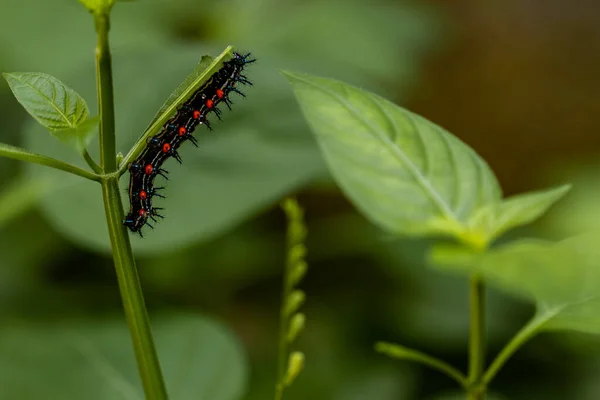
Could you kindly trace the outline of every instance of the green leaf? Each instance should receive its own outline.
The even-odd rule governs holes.
[[[50,192],[54,182],[50,180],[46,180],[33,178],[22,177],[16,179],[11,182],[3,184],[2,192],[0,190],[0,227],[27,211],[38,201],[43,198],[46,194]]]
[[[488,237],[490,241],[501,236],[504,233],[513,228],[527,224],[537,219],[547,212],[550,207],[564,196],[570,189],[571,185],[564,185],[557,188],[541,191],[517,195],[504,200],[497,204],[491,204],[479,209],[473,219],[472,225],[475,230],[480,230]]]
[[[0,329],[0,397],[10,399],[40,399],[44,398],[106,400],[144,399],[126,324],[120,319],[97,322],[83,321],[76,323],[67,320],[55,325],[44,324],[8,325]],[[204,318],[181,316],[157,318],[154,327],[155,338],[170,397],[179,400],[237,400],[242,398],[247,380],[247,362],[242,348],[234,336],[224,327]]]
[[[98,132],[99,124],[99,117],[95,116],[84,121],[75,127],[58,130],[53,132],[53,135],[66,144],[74,148],[81,153],[86,149],[90,142]]]
[[[33,118],[34,118],[42,125],[52,132],[68,128],[75,128],[89,117],[89,109],[84,99],[73,90],[57,79],[49,75],[41,73],[17,73],[3,74],[16,98]]]
[[[470,232],[469,222],[479,208],[500,201],[501,190],[494,175],[485,162],[468,146],[440,127],[376,95],[337,81],[289,72],[283,72],[292,85],[305,117],[316,136],[332,173],[340,186],[360,210],[375,223],[396,234],[421,235],[448,234],[479,246],[487,240]]]
[[[600,237],[596,235],[586,235],[569,239],[555,244],[540,241],[522,240],[491,250],[484,254],[477,254],[464,248],[452,246],[438,246],[431,252],[431,258],[435,264],[441,267],[471,273],[480,273],[488,281],[516,295],[533,300],[537,306],[536,322],[540,330],[560,330],[567,329],[600,334],[600,270],[598,261],[600,257]]]
[[[142,151],[148,138],[158,133],[169,119],[176,113],[177,107],[189,99],[194,92],[205,82],[220,68],[227,57],[231,57],[233,46],[228,46],[217,58],[213,60],[209,58],[203,57],[198,65],[171,94],[155,116],[150,124],[129,152],[124,158],[121,165],[127,165],[135,159]]]
[[[165,121],[173,111],[182,95],[189,94],[188,88],[197,86],[195,82],[199,76],[206,76],[205,72],[209,69],[214,60],[213,56],[204,55],[198,64],[194,69],[179,85],[171,94],[164,103],[148,125],[145,131],[148,131],[158,120]],[[223,54],[229,54],[227,51]]]

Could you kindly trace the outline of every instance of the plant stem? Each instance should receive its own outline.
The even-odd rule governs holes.
[[[50,167],[70,173],[94,181],[100,181],[101,177],[100,176],[65,162],[53,158],[30,152],[20,148],[6,144],[0,143],[0,156],[33,163]]]
[[[148,315],[145,304],[142,290],[132,251],[128,233],[122,222],[124,217],[117,177],[110,177],[102,181],[103,197],[115,267],[124,309],[132,340],[138,368],[147,399],[158,400],[164,400],[168,398],[153,339]]]
[[[494,377],[507,361],[519,348],[536,334],[537,334],[542,325],[544,324],[556,314],[554,311],[543,315],[536,316],[529,321],[511,340],[502,350],[494,360],[483,376],[483,383],[487,385],[491,382]]]
[[[133,343],[134,351],[146,398],[152,400],[164,400],[168,398],[153,339],[149,319],[127,230],[122,223],[124,217],[118,182],[118,175],[114,173],[117,168],[115,143],[114,101],[113,96],[111,56],[108,42],[109,18],[108,11],[94,14],[98,41],[96,49],[96,64],[98,99],[100,120],[100,143],[101,165],[105,174],[101,182],[105,211],[117,277],[125,314]]]
[[[99,130],[100,142],[100,162],[105,173],[115,172],[116,168],[116,149],[115,128],[112,65],[108,34],[110,27],[108,11],[105,13],[98,13],[94,15],[96,31],[98,39],[95,54],[96,63],[97,91],[100,120]]]
[[[464,388],[468,388],[467,379],[464,374],[446,362],[422,352],[399,345],[385,342],[377,342],[375,345],[375,351],[395,359],[413,361],[427,366],[445,374],[460,384]]]
[[[94,160],[86,149],[84,149],[82,155],[85,161],[90,168],[97,174],[102,174],[102,169]]]
[[[484,368],[485,356],[485,295],[484,284],[480,276],[472,275],[470,285],[470,324],[469,347],[469,369],[468,382],[469,384],[467,396],[467,400],[484,400],[486,388],[482,383],[482,377]]]

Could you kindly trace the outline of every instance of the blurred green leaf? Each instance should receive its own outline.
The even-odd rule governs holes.
[[[406,400],[415,398],[414,378],[408,372],[388,367],[386,369],[376,365],[368,367],[363,365],[364,368],[353,376],[351,375],[347,381],[340,385],[336,393],[333,397],[334,400],[365,400],[369,399],[384,400]]]
[[[125,322],[119,319],[95,323],[84,321],[76,322],[65,322],[59,325],[38,324],[26,326],[5,326],[0,332],[0,394],[3,398],[18,399],[39,398],[107,400],[144,398],[136,369],[129,336]],[[187,316],[157,318],[155,325],[156,342],[171,398],[177,400],[236,400],[241,398],[245,390],[247,375],[246,360],[242,349],[230,332],[214,322],[203,318]]]
[[[56,78],[44,73],[17,73],[2,73],[16,98],[32,117],[52,132],[63,129],[76,127],[88,118],[89,110],[85,100],[73,90]]]
[[[0,228],[5,224],[23,213],[35,204],[49,192],[53,186],[52,181],[41,179],[29,179],[25,177],[21,177],[4,186],[0,194]]]
[[[133,239],[136,254],[170,252],[219,235],[269,207],[285,195],[327,174],[319,152],[296,106],[288,85],[274,67],[286,66],[342,77],[363,86],[394,92],[407,93],[417,75],[422,57],[431,47],[439,31],[434,9],[405,0],[388,7],[375,8],[361,1],[325,1],[298,5],[292,1],[239,2],[184,1],[169,2],[146,0],[142,8],[134,4],[113,9],[111,25],[117,118],[118,152],[126,153],[164,101],[189,73],[190,66],[196,65],[200,54],[219,54],[224,42],[233,42],[237,47],[252,51],[259,60],[248,72],[255,86],[247,90],[248,99],[234,99],[234,112],[226,115],[213,134],[203,134],[200,150],[183,148],[184,166],[175,165],[167,186],[167,200],[158,200],[166,209],[166,218],[142,240]],[[71,0],[58,0],[50,7],[27,0],[22,0],[37,13],[28,13],[22,3],[7,6],[11,23],[0,27],[7,37],[37,16],[57,13],[73,22],[67,28],[46,23],[44,18],[35,19],[37,29],[33,35],[23,31],[12,54],[19,68],[42,68],[69,80],[86,99],[95,99],[94,66],[89,54],[95,39],[84,9]],[[98,188],[74,181],[64,192],[50,194],[41,205],[43,213],[54,228],[78,244],[104,251],[110,250]],[[75,163],[85,164],[39,134],[40,130],[29,123],[25,129],[27,146]],[[310,33],[322,39],[314,43],[306,37],[306,17],[319,15],[319,23]],[[349,59],[349,49],[368,56]],[[381,22],[376,26],[363,19],[364,14]],[[339,43],[340,32],[353,40]],[[222,15],[228,15],[229,24],[218,23]],[[57,42],[64,44],[65,50],[50,45]],[[37,168],[35,174],[54,174]],[[126,176],[121,182],[126,189]],[[212,48],[205,45],[219,43]]]
[[[467,273],[477,272],[483,275],[486,280],[512,293],[535,301],[537,306],[536,323],[539,330],[560,330],[567,329],[591,333],[600,333],[600,270],[598,261],[600,254],[600,237],[596,235],[587,235],[573,238],[554,244],[539,241],[521,240],[490,251],[484,254],[477,254],[464,248],[453,246],[438,246],[432,251],[431,258],[434,264],[446,269],[457,269]]]
[[[87,147],[91,141],[98,132],[99,124],[99,116],[94,116],[96,117],[89,118],[79,124],[75,127],[58,130],[53,132],[53,135],[66,144],[75,149],[81,154]]]
[[[583,165],[577,163],[574,165],[561,165],[556,167],[559,171],[553,174],[558,179],[571,182],[573,187],[568,196],[554,207],[551,216],[545,220],[544,229],[550,230],[555,237],[567,237],[580,234],[583,232],[599,232],[600,222],[600,213],[598,213],[598,204],[600,204],[600,185],[598,185],[598,177],[600,174],[600,166],[596,163],[587,163]]]
[[[341,187],[363,213],[376,223],[393,233],[416,235],[449,234],[468,242],[487,242],[487,237],[479,237],[479,232],[470,232],[470,220],[478,208],[500,201],[501,192],[498,182],[486,163],[469,147],[452,135],[436,125],[376,95],[337,81],[286,72],[306,118],[315,134],[332,172]]]
[[[326,0],[310,2],[299,2],[292,0],[267,0],[257,1],[233,0],[225,2],[205,1],[202,7],[196,7],[197,0],[186,0],[176,3],[169,3],[170,8],[177,10],[170,19],[173,25],[180,26],[184,24],[204,35],[208,31],[217,42],[235,43],[237,47],[251,50],[261,61],[267,55],[273,56],[273,66],[291,68],[313,74],[332,77],[391,95],[405,100],[410,94],[410,89],[420,74],[420,62],[423,56],[431,52],[442,35],[442,14],[430,5],[410,0],[398,0],[378,3],[376,8],[372,3],[361,0]],[[219,21],[222,15],[228,15],[228,23],[224,24]]]
[[[492,240],[499,237],[504,233],[513,228],[530,223],[544,214],[550,207],[564,196],[570,189],[571,185],[564,185],[557,188],[541,191],[517,195],[506,199],[497,204],[492,204],[485,206],[477,211],[474,217],[472,225],[485,232],[488,237]],[[479,221],[487,221],[480,224]]]

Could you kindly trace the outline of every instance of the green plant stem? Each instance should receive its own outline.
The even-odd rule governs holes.
[[[550,319],[556,314],[554,313],[550,313],[540,316],[536,316],[529,321],[511,340],[501,351],[488,368],[483,377],[483,383],[486,385],[490,383],[499,371],[508,360],[521,346],[538,333],[540,328]]]
[[[147,399],[160,400],[168,398],[153,339],[148,315],[139,278],[132,251],[128,233],[122,222],[124,217],[117,177],[112,177],[102,181],[103,197],[115,267],[124,309],[132,339],[139,372]]]
[[[122,222],[124,218],[116,169],[115,132],[111,58],[108,43],[109,18],[107,13],[95,14],[95,19],[98,42],[96,50],[96,64],[98,99],[100,120],[100,144],[101,164],[105,174],[101,182],[106,217],[117,277],[125,314],[131,335],[138,368],[147,400],[164,400],[168,398],[153,339],[148,315],[128,233]]]
[[[469,347],[469,367],[468,384],[469,382],[467,400],[484,400],[486,389],[482,381],[485,358],[485,293],[484,284],[480,276],[476,275],[471,277],[470,288],[470,324]]]
[[[5,144],[0,144],[0,156],[28,162],[46,166],[67,172],[94,181],[100,181],[101,177],[98,175],[75,166],[53,158],[30,152],[20,148]]]
[[[82,155],[85,161],[90,168],[97,174],[102,174],[102,167],[96,163],[89,153],[86,149],[84,149]]]
[[[117,167],[116,158],[116,149],[114,107],[113,80],[112,75],[112,60],[109,45],[109,34],[110,25],[108,11],[105,13],[99,13],[94,15],[96,31],[98,39],[95,54],[96,63],[97,91],[100,120],[99,128],[100,144],[100,163],[105,173],[115,172]]]
[[[375,350],[392,358],[416,362],[424,365],[443,373],[457,382],[464,388],[467,388],[467,379],[464,374],[446,362],[422,352],[399,345],[385,342],[377,342],[375,345]]]

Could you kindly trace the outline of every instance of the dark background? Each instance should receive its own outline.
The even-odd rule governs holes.
[[[435,354],[465,369],[468,320],[468,297],[466,280],[431,270],[423,262],[428,242],[391,238],[364,220],[334,185],[279,68],[336,78],[381,94],[439,124],[460,137],[488,161],[508,195],[573,181],[574,191],[540,223],[512,235],[560,238],[598,226],[597,156],[600,152],[600,3],[592,0],[399,1],[334,0],[304,1],[283,0],[171,1],[146,0],[119,3],[114,7],[111,38],[114,52],[118,150],[125,153],[169,94],[206,53],[216,56],[229,44],[252,52],[259,61],[247,69],[254,84],[215,127],[215,132],[201,136],[201,149],[185,148],[183,168],[169,162],[171,174],[164,203],[168,217],[143,239],[133,239],[146,297],[153,318],[184,313],[208,316],[235,333],[248,361],[246,399],[272,399],[285,222],[277,203],[287,194],[296,194],[306,209],[310,269],[305,281],[307,325],[296,346],[306,354],[306,369],[286,395],[286,399],[384,400],[453,398],[454,383],[438,373],[376,355],[371,347],[377,339],[398,342]],[[106,334],[124,327],[98,186],[60,173],[0,159],[0,398],[15,399],[104,397],[93,388],[104,378],[91,375],[71,386],[93,363],[73,364],[57,343],[69,342],[62,335],[75,329],[113,349],[128,345],[128,337]],[[47,71],[85,96],[94,115],[96,107],[93,60],[95,40],[92,18],[77,1],[0,0],[0,71]],[[517,353],[492,385],[500,399],[599,399],[600,341],[593,336],[563,333],[539,336]],[[56,141],[25,114],[3,81],[0,85],[0,140],[81,164],[76,155]],[[533,312],[533,307],[489,291],[489,353],[492,357]],[[172,339],[178,340],[179,324],[170,323]],[[204,358],[198,368],[211,371],[211,359]]]

